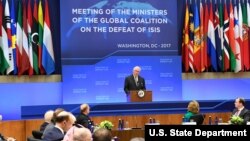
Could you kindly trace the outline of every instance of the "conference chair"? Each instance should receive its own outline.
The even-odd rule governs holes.
[[[28,136],[27,141],[42,141],[44,140],[33,138],[35,137],[29,137]]]
[[[35,139],[42,139],[43,132],[42,131],[34,130],[33,129],[32,134]]]
[[[192,121],[196,122],[197,125],[202,125],[204,121],[205,117],[205,115],[203,114],[198,114],[194,115],[190,117],[190,121],[194,120]]]

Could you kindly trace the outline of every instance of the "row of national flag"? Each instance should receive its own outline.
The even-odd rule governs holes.
[[[0,0],[0,74],[4,75],[8,74],[19,75],[52,74],[55,70],[55,63],[53,47],[51,31],[50,26],[50,18],[48,0],[8,0]]]
[[[231,72],[250,71],[250,42],[249,38],[250,30],[250,5],[248,0],[230,1],[218,0],[214,3],[203,1],[192,3],[186,3],[185,10],[185,15],[183,33],[182,53],[183,69],[184,72],[206,72],[210,71],[215,72]]]

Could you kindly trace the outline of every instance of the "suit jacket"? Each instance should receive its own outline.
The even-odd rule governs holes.
[[[244,108],[243,111],[242,109],[239,115],[239,118],[240,116],[243,120],[244,118],[244,124],[246,124],[248,120],[249,122],[250,120],[250,111],[248,109]],[[236,115],[234,114],[239,110],[235,108],[232,113],[232,115]]]
[[[124,90],[126,94],[130,94],[128,93],[132,90],[146,90],[145,81],[143,77],[139,76],[138,77],[138,84],[137,86],[133,75],[131,75],[127,77],[126,76],[124,86]]]
[[[42,131],[43,132],[48,124],[50,123],[47,122],[43,122],[43,123],[40,127],[40,131]]]
[[[79,124],[85,127],[85,128],[89,128],[89,127],[91,123],[90,121],[92,120],[89,118],[90,117],[84,114],[80,114],[76,119],[76,124]]]
[[[43,140],[46,141],[59,141],[63,140],[64,136],[64,135],[61,131],[61,130],[56,127],[52,127],[54,128],[48,129],[48,130],[43,136]]]

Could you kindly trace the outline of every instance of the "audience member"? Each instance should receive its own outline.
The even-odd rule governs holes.
[[[43,133],[43,137],[45,133],[49,130],[53,128],[54,128],[55,124],[55,120],[58,114],[62,112],[63,111],[65,110],[61,108],[57,108],[54,112],[53,117],[51,121],[52,122],[48,124],[45,129]]]
[[[75,128],[74,132],[73,133],[73,141],[92,141],[92,135],[89,129],[88,129],[84,127],[82,128]]]
[[[145,139],[141,137],[136,137],[134,138],[133,138],[129,141],[145,141]]]
[[[93,141],[111,141],[112,140],[112,136],[110,131],[108,129],[104,128],[101,128],[97,130],[93,133]]]
[[[79,124],[74,124],[67,132],[65,136],[64,137],[63,141],[72,141],[73,139],[73,135],[76,128],[85,128],[85,127]]]
[[[43,140],[48,141],[59,141],[63,140],[64,136],[64,133],[68,131],[72,126],[75,121],[75,117],[70,113],[65,111],[60,112],[56,117],[55,120],[55,126],[53,128],[49,129],[48,130],[45,134],[44,132]]]
[[[193,100],[194,101],[189,102],[187,109],[187,112],[184,116],[184,118],[188,121],[189,121],[190,117],[195,115],[199,113],[199,103],[197,101]]]
[[[89,128],[90,124],[91,124],[91,120],[88,115],[90,112],[90,108],[88,104],[82,104],[80,107],[80,114],[78,117],[77,115],[76,124],[79,124],[87,128]]]
[[[43,132],[48,124],[51,123],[54,113],[54,111],[51,110],[47,111],[44,115],[44,121],[42,125],[40,127],[40,131],[42,131]]]
[[[242,98],[237,98],[236,100],[235,98],[235,102],[234,105],[235,103],[235,108],[232,113],[232,115],[241,117],[244,121],[244,123],[245,125],[247,121],[250,121],[250,112],[249,110],[245,108],[245,103],[246,103],[244,99]]]

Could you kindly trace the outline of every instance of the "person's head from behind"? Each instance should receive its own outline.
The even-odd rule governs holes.
[[[145,141],[145,139],[141,137],[136,137],[134,138],[133,138],[129,141]]]
[[[52,110],[47,111],[44,115],[44,121],[48,123],[50,123],[52,120],[54,113],[54,111]]]
[[[112,137],[111,133],[108,129],[104,128],[99,128],[101,129],[96,130],[93,135],[93,141],[111,141]]]
[[[54,112],[53,117],[51,120],[51,122],[55,124],[55,120],[57,116],[60,112],[64,111],[65,110],[61,108],[57,108]]]
[[[134,76],[138,76],[140,74],[141,68],[139,66],[135,66],[133,69],[133,74]]]
[[[188,111],[194,114],[200,113],[199,112],[199,103],[196,101],[194,100],[190,102],[189,101],[188,108],[187,107]]]
[[[74,128],[73,139],[73,141],[92,141],[92,135],[89,129],[85,128]]]
[[[83,104],[80,106],[80,110],[82,114],[88,115],[90,112],[90,108],[88,104]]]
[[[70,113],[65,111],[61,111],[63,112],[60,112],[57,116],[55,120],[57,126],[58,126],[62,129],[64,129],[62,130],[66,132],[73,126],[73,122],[74,123],[76,119],[75,119],[74,115],[73,115]]]
[[[244,107],[245,105],[245,100],[242,98],[237,98],[236,100],[235,98],[235,102],[234,105],[235,103],[235,108],[239,109]]]

